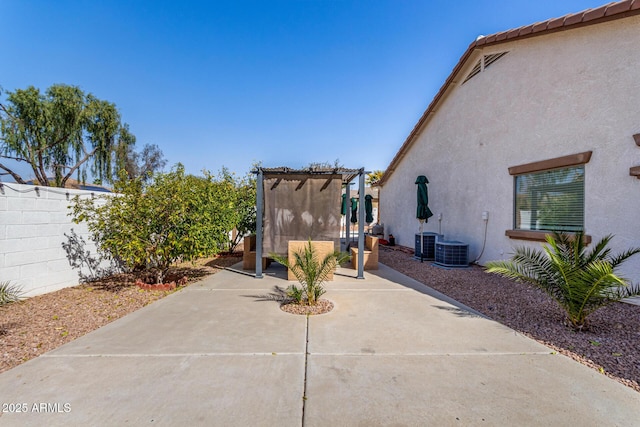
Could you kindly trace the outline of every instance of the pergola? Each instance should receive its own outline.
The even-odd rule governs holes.
[[[358,264],[357,279],[364,279],[364,272],[365,172],[364,168],[356,169],[317,167],[311,167],[304,169],[294,169],[285,167],[271,168],[258,167],[253,173],[257,174],[256,260],[261,260],[266,247],[270,252],[282,253],[284,240],[304,240],[316,238],[326,240],[340,240],[340,209],[342,186],[346,186],[347,198],[346,241],[349,242],[349,221],[348,214],[351,210],[351,201],[349,197],[349,187],[354,178],[359,177],[358,246]],[[262,262],[256,261],[255,278],[263,278]]]

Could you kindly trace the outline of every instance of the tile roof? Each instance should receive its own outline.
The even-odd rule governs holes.
[[[468,48],[471,49],[501,41],[506,41],[527,36],[537,35],[540,33],[547,33],[554,30],[563,30],[583,25],[590,25],[601,22],[605,20],[622,18],[640,13],[640,0],[626,0],[614,3],[610,3],[594,9],[590,9],[577,13],[567,15],[560,17],[497,33],[487,37],[480,38],[472,43]]]
[[[480,37],[471,43],[439,91],[436,95],[390,163],[378,185],[383,185],[395,169],[402,159],[429,116],[434,112],[436,106],[444,96],[450,85],[454,82],[455,78],[476,48],[490,46],[515,40],[538,36],[555,32],[568,30],[632,16],[640,14],[640,0],[625,0],[604,5],[594,9],[590,9],[580,12],[500,32],[484,37]]]

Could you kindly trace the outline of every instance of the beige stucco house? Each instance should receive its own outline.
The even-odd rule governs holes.
[[[640,180],[635,175],[640,165],[640,0],[612,3],[598,8],[479,38],[471,44],[389,165],[380,184],[380,222],[385,224],[385,234],[393,233],[398,244],[413,247],[419,224],[416,218],[416,176],[425,174],[429,181],[429,205],[434,215],[424,227],[424,231],[441,232],[447,240],[458,240],[469,244],[469,259],[483,264],[490,260],[507,258],[514,246],[539,245],[547,230],[556,227],[570,230],[583,229],[595,241],[608,234],[614,234],[613,248],[617,250],[640,245]],[[629,260],[622,272],[635,282],[640,281],[640,255]]]

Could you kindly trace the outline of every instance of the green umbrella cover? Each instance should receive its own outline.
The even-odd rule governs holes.
[[[428,206],[428,194],[427,185],[429,181],[426,176],[420,175],[422,176],[418,176],[415,182],[418,185],[417,190],[417,210],[416,217],[421,220],[425,220],[425,222],[428,222],[428,218],[434,216]]]
[[[371,223],[373,222],[373,218],[372,211],[373,211],[372,202],[373,197],[370,195],[366,195],[365,198],[365,222],[367,223]]]
[[[347,211],[346,204],[346,194],[342,194],[341,209],[341,215],[346,215]]]
[[[357,223],[357,205],[358,199],[356,198],[351,198],[351,223]]]

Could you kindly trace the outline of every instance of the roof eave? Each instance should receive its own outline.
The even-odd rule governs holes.
[[[486,37],[480,38],[471,43],[458,62],[445,82],[418,121],[388,166],[383,176],[378,183],[378,186],[383,186],[395,170],[432,114],[436,113],[436,107],[445,97],[452,84],[476,49],[481,49],[487,47],[561,31],[565,31],[609,21],[626,18],[640,14],[640,0],[627,0],[608,4],[595,8],[557,18],[497,33]]]

